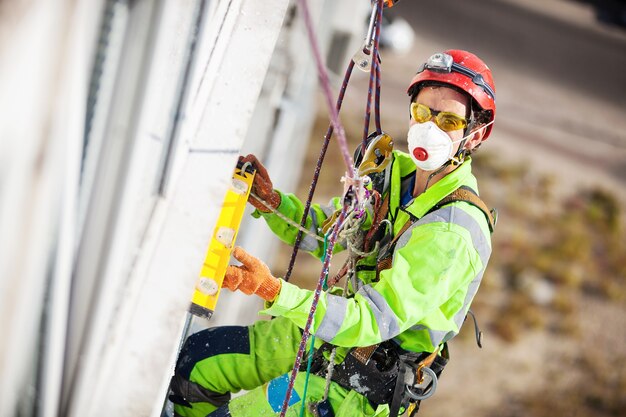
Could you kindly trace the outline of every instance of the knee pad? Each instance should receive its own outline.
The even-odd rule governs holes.
[[[169,400],[175,404],[187,407],[192,407],[193,403],[205,402],[213,405],[219,407],[229,402],[231,396],[229,392],[223,394],[214,392],[203,387],[196,383],[192,382],[178,374],[175,374],[170,381],[170,391]]]

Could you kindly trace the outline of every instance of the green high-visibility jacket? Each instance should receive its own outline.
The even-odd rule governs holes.
[[[490,232],[486,217],[480,209],[466,202],[457,201],[429,213],[432,208],[446,196],[461,186],[466,186],[477,192],[477,182],[471,171],[471,159],[467,158],[463,164],[404,206],[401,205],[401,195],[407,191],[416,168],[407,153],[394,151],[388,174],[389,211],[387,217],[393,225],[394,237],[411,218],[418,220],[398,238],[394,251],[391,269],[382,270],[377,280],[375,268],[375,255],[364,260],[356,267],[358,283],[351,298],[325,293],[321,295],[314,317],[312,333],[323,340],[337,346],[346,347],[370,346],[392,338],[406,350],[417,352],[431,352],[458,333],[478,288],[491,252]],[[276,301],[267,304],[264,313],[288,318],[303,329],[313,300],[313,291],[303,289],[284,281]],[[276,215],[257,211],[253,215],[264,217],[271,229],[285,242],[293,245],[298,231]],[[331,200],[330,208],[313,205],[305,227],[318,234],[321,223],[340,206],[340,198]],[[301,219],[304,204],[293,195],[281,193],[281,202],[278,211],[297,222]],[[302,248],[319,257],[324,256],[321,242],[309,236],[304,239]]]

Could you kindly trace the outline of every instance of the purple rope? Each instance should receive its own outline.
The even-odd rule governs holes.
[[[337,132],[337,138],[339,145],[346,167],[346,174],[351,180],[354,176],[353,170],[354,164],[348,148],[345,131],[338,114],[337,110],[333,104],[332,97],[328,75],[322,59],[314,32],[311,18],[306,0],[299,0],[299,4],[303,17],[315,59],[318,73],[328,109],[331,116],[331,121],[335,131]]]
[[[337,130],[337,138],[347,169],[346,175],[352,179],[353,175],[354,163],[349,152],[344,129],[339,118],[339,112],[354,63],[351,61],[346,72],[340,93],[335,108],[332,103],[330,84],[326,70],[323,64],[315,36],[306,0],[299,0],[300,6],[312,47],[320,79],[331,118],[331,124],[328,128],[309,192],[309,195],[300,225],[305,225],[322,164],[333,130]],[[323,287],[324,282],[328,274],[331,259],[338,232],[346,216],[348,205],[344,199],[344,204],[337,221],[334,226],[325,255],[322,269],[314,295],[312,303],[290,378],[280,416],[285,417],[292,394],[296,376],[299,370],[309,336],[312,322]],[[377,73],[378,42],[382,12],[382,0],[377,0],[377,17],[378,23],[372,51],[373,57],[373,66],[370,72],[370,84],[368,94],[366,134],[363,143],[363,154],[369,123],[373,77],[377,78],[377,95],[376,112],[377,126],[379,126],[378,104],[380,87],[380,69]],[[294,244],[294,249],[288,270],[285,279],[289,280],[303,233],[299,231]]]
[[[374,21],[375,29],[375,34],[372,48],[369,52],[371,56],[372,63],[371,65],[367,99],[364,122],[363,135],[361,149],[361,154],[364,155],[369,134],[369,130],[371,110],[372,95],[375,82],[377,79],[378,39],[380,35],[380,28],[382,13],[382,0],[377,0],[377,13]],[[379,126],[380,122],[378,117],[377,122],[377,131]],[[379,87],[378,81],[376,84],[377,90]]]
[[[374,83],[375,73],[375,64],[376,63],[372,62],[368,87],[368,92],[366,106],[363,133],[361,149],[361,154],[364,155],[365,153],[367,138],[369,135],[370,115],[372,96],[372,91]],[[370,50],[370,55],[372,52]]]
[[[309,338],[311,325],[322,290],[324,281],[329,271],[330,262],[338,233],[346,216],[348,205],[344,200],[344,204],[337,221],[334,226],[331,237],[329,239],[322,270],[314,294],[310,311],[304,328],[302,337],[291,374],[287,390],[283,404],[280,416],[284,417],[286,413],[293,390],[296,377],[301,364],[301,359],[306,349],[306,344]],[[302,401],[306,400],[304,397]]]
[[[380,68],[378,62],[376,62],[376,80],[375,103],[375,119],[376,131],[378,134],[382,133],[381,123],[380,116],[380,90],[381,84],[380,75],[381,77]]]
[[[380,116],[380,101],[381,79],[381,72],[379,56],[379,48],[380,34],[382,23],[382,16],[383,8],[381,3],[378,12],[376,30],[374,39],[373,50],[373,62],[375,63],[376,71],[376,84],[375,107],[375,121],[377,133],[382,133],[381,123]]]
[[[334,129],[332,124],[330,124],[327,130],[311,183],[307,199],[305,205],[300,224],[304,229],[307,219],[318,180],[327,149]],[[351,60],[345,73],[343,82],[337,99],[336,106],[338,112],[340,111],[347,88],[354,66],[354,61]],[[295,241],[288,268],[284,278],[285,281],[289,281],[292,272],[302,239],[304,235],[301,229],[299,230]]]
[[[374,51],[376,51],[374,57],[374,62],[376,65],[376,97],[374,103],[374,118],[376,121],[376,133],[382,133],[383,130],[380,123],[380,83],[381,79],[380,62],[380,57],[378,54],[378,47],[380,40],[380,27],[383,21],[383,11],[382,6],[379,10],[378,21],[378,25],[376,25],[376,36],[374,39]]]

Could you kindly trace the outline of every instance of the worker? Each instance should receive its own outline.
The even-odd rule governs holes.
[[[380,192],[382,203],[365,219],[362,228],[374,241],[368,243],[375,252],[358,258],[348,294],[322,293],[311,325],[316,350],[305,399],[303,394],[306,372],[299,372],[289,404],[289,415],[299,415],[301,402],[305,400],[305,415],[364,416],[387,416],[420,401],[407,397],[399,372],[408,362],[425,363],[438,375],[447,361],[445,344],[458,333],[478,289],[491,252],[492,216],[478,197],[477,179],[472,175],[472,154],[491,133],[495,116],[495,88],[490,69],[476,55],[459,49],[434,54],[418,70],[408,87],[409,105],[408,153],[394,150],[387,168],[375,175],[384,175]],[[280,412],[298,348],[315,293],[275,277],[264,263],[237,247],[232,254],[242,265],[228,267],[223,286],[261,297],[267,302],[263,313],[276,317],[272,320],[260,320],[253,325],[210,328],[190,336],[181,351],[170,387],[176,416],[273,416]],[[241,160],[253,163],[257,169],[250,201],[257,209],[252,215],[264,218],[272,231],[288,244],[294,244],[298,230],[275,214],[275,210],[298,222],[303,214],[303,204],[293,195],[275,190],[266,169],[251,154]],[[320,235],[323,222],[342,205],[339,197],[328,207],[313,205],[305,227]],[[301,247],[322,259],[323,242],[306,235]],[[327,387],[326,370],[329,360],[334,360],[334,370]],[[231,392],[248,391],[231,400]]]

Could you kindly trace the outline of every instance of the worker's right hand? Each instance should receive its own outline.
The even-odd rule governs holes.
[[[274,190],[272,182],[266,169],[253,153],[243,157],[241,155],[239,159],[240,163],[250,162],[256,171],[252,187],[252,193],[262,200],[273,209],[277,209],[281,202],[280,194]],[[249,202],[261,212],[270,212],[271,210],[262,203],[253,195],[250,195]]]

